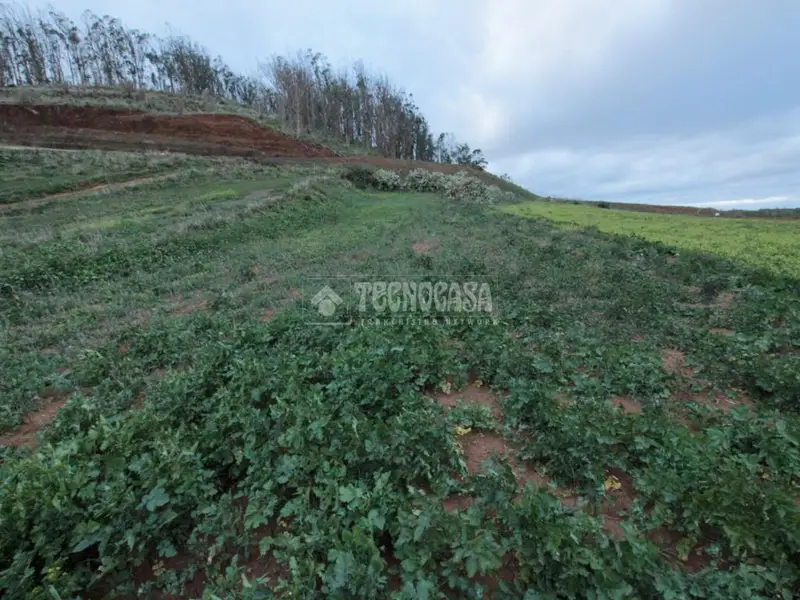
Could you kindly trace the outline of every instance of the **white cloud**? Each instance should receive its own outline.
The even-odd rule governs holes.
[[[714,207],[722,209],[728,209],[745,208],[745,209],[779,205],[784,204],[796,204],[800,203],[800,197],[778,196],[770,196],[762,198],[752,198],[732,200],[725,200],[706,202],[691,203],[687,206],[698,207]]]

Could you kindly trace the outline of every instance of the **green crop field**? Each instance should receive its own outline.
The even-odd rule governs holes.
[[[0,222],[0,596],[29,599],[142,597],[163,598],[792,598],[800,594],[800,287],[796,249],[784,245],[793,223],[707,221],[627,214],[563,205],[509,203],[507,211],[596,225],[587,231],[430,193],[364,188],[353,168],[267,167],[229,159],[173,159],[171,177],[128,188],[41,202],[55,158],[32,163],[8,150],[0,169],[28,163],[29,187],[19,181]],[[313,303],[323,282],[344,296],[342,278],[364,281],[417,281],[485,284],[491,291],[491,319],[362,321],[358,306]],[[95,171],[94,154],[73,153],[65,187]],[[339,325],[319,324],[323,306],[335,307]],[[720,240],[719,257],[704,251]]]
[[[765,269],[777,274],[800,278],[800,221],[757,219],[747,218],[729,219],[637,212],[599,208],[594,206],[560,202],[531,201],[502,208],[507,212],[526,217],[536,217],[548,219],[562,226],[582,228],[593,227],[603,232],[635,235],[682,249],[721,255],[760,269]]]

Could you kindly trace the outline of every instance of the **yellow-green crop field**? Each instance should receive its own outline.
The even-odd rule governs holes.
[[[608,233],[639,236],[683,249],[710,253],[727,257],[758,268],[763,268],[776,274],[793,277],[800,277],[800,221],[785,221],[755,218],[742,219],[649,213],[606,209],[588,205],[533,201],[525,203],[501,207],[502,211],[520,216],[545,218],[567,228],[581,228],[594,227],[603,232]]]

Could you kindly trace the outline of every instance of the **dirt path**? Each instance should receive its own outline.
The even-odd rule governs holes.
[[[29,209],[41,206],[57,200],[99,192],[105,192],[117,190],[125,188],[135,187],[142,184],[168,180],[177,176],[177,172],[172,172],[156,176],[142,177],[124,181],[102,184],[74,190],[53,194],[39,198],[7,204],[0,204],[0,210],[17,209]]]
[[[42,407],[26,415],[22,424],[18,429],[4,433],[0,437],[0,446],[18,447],[25,446],[33,449],[37,444],[37,435],[40,429],[50,424],[55,418],[59,410],[65,405],[68,394],[62,393],[50,393],[46,398]]]

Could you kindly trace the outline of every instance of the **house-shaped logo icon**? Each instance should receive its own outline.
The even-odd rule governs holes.
[[[312,305],[316,306],[320,314],[325,317],[331,317],[334,313],[337,306],[343,302],[343,299],[326,284],[311,300]]]

